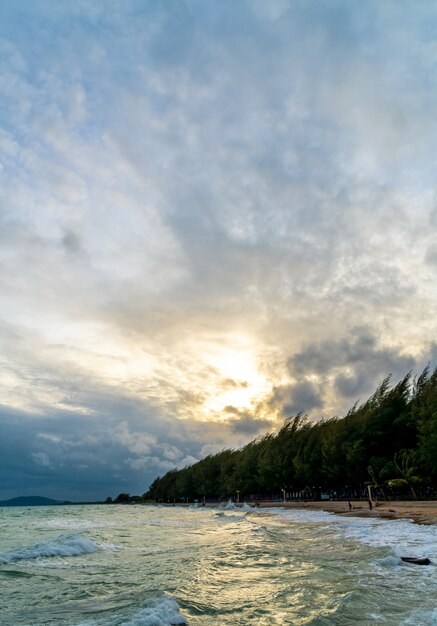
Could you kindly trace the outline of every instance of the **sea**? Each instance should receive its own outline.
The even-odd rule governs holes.
[[[0,624],[7,626],[25,625],[94,626],[164,626],[176,625],[203,626],[279,626],[288,625],[347,626],[371,624],[416,626],[437,624],[437,527],[414,524],[408,521],[336,516],[325,512],[289,509],[209,508],[189,508],[166,506],[77,505],[69,506],[0,508]],[[429,557],[433,564],[421,566],[404,563],[400,556]]]

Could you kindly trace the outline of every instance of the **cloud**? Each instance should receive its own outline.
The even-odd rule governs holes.
[[[431,244],[426,251],[425,259],[426,263],[427,263],[433,266],[437,265],[437,244]]]
[[[332,370],[345,367],[364,367],[370,372],[374,372],[375,366],[381,371],[391,372],[398,374],[412,368],[416,362],[409,355],[403,356],[398,349],[391,347],[382,347],[371,329],[367,327],[354,327],[344,338],[324,341],[320,344],[311,345],[301,352],[293,355],[288,361],[289,369],[296,374],[329,374]]]
[[[300,413],[308,413],[315,409],[320,409],[323,405],[322,389],[320,389],[318,385],[307,380],[303,380],[293,384],[282,385],[274,387],[271,395],[267,400],[267,404],[273,412],[278,413],[283,418]]]
[[[44,467],[50,467],[51,465],[49,458],[47,454],[43,452],[38,452],[30,454],[32,458],[35,462],[35,463]]]
[[[360,399],[365,399],[382,379],[392,373],[394,380],[402,378],[409,371],[420,368],[420,363],[410,354],[406,354],[398,347],[382,345],[373,332],[369,327],[356,327],[339,339],[329,339],[320,343],[308,345],[306,349],[296,353],[288,359],[288,366],[290,374],[307,380],[316,379],[323,394],[335,394],[337,398],[342,398],[342,411],[347,410],[347,403]],[[318,407],[322,406],[321,395],[317,395]],[[325,396],[324,403],[329,403]]]
[[[271,420],[263,419],[256,415],[254,415],[248,410],[243,410],[233,406],[229,405],[224,407],[223,412],[228,418],[225,425],[233,432],[240,435],[254,437],[261,432],[265,432],[270,428],[272,424]]]
[[[143,432],[142,433],[136,432],[130,432],[127,421],[123,421],[118,423],[114,433],[113,437],[132,453],[143,455],[147,455],[155,447],[157,442],[155,437]]]
[[[206,450],[205,441],[214,441],[215,450],[241,445],[266,425],[255,421],[251,428],[249,416],[240,418],[234,422],[198,422],[194,420],[171,420],[168,415],[129,396],[121,397],[108,388],[105,395],[101,388],[99,400],[94,396],[93,410],[82,413],[65,410],[53,410],[48,414],[23,412],[4,407],[0,410],[0,427],[2,434],[0,449],[0,470],[5,479],[1,493],[3,498],[13,497],[17,490],[25,495],[39,493],[59,499],[88,500],[99,499],[125,491],[142,494],[155,477],[175,467],[183,467],[202,458]]]
[[[288,413],[311,410],[313,416],[339,414],[359,397],[365,396],[391,371],[394,379],[428,360],[436,324],[429,312],[435,310],[435,202],[433,165],[437,130],[435,111],[436,86],[430,81],[436,46],[427,34],[437,19],[427,4],[395,10],[394,3],[304,2],[180,2],[176,8],[162,3],[112,3],[110,12],[103,1],[56,4],[43,0],[22,5],[6,0],[1,6],[0,39],[4,124],[0,134],[0,342],[3,360],[0,389],[8,435],[19,462],[6,453],[4,469],[11,494],[40,485],[61,498],[62,484],[80,498],[144,489],[158,472],[230,445],[241,445]]]

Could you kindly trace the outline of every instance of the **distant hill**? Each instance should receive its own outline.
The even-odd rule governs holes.
[[[24,497],[22,496],[3,501],[0,501],[0,506],[43,506],[64,504],[66,502],[59,501],[52,499],[43,497],[35,496]]]

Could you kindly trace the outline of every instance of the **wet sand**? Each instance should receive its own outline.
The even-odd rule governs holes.
[[[395,519],[409,519],[416,523],[425,524],[437,525],[437,501],[390,501],[386,502],[382,501],[376,502],[370,511],[367,502],[351,501],[352,506],[352,510],[349,510],[348,501],[293,502],[264,502],[259,503],[261,507],[282,507],[300,509],[321,510],[345,516],[356,516],[380,518]]]

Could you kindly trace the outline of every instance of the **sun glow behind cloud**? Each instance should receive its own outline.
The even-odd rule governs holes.
[[[206,418],[219,415],[224,419],[244,410],[251,411],[271,389],[272,385],[259,371],[259,346],[246,335],[232,333],[225,337],[217,338],[215,342],[206,343],[202,345],[204,361],[219,375],[208,390],[208,398],[205,403],[204,407]]]

